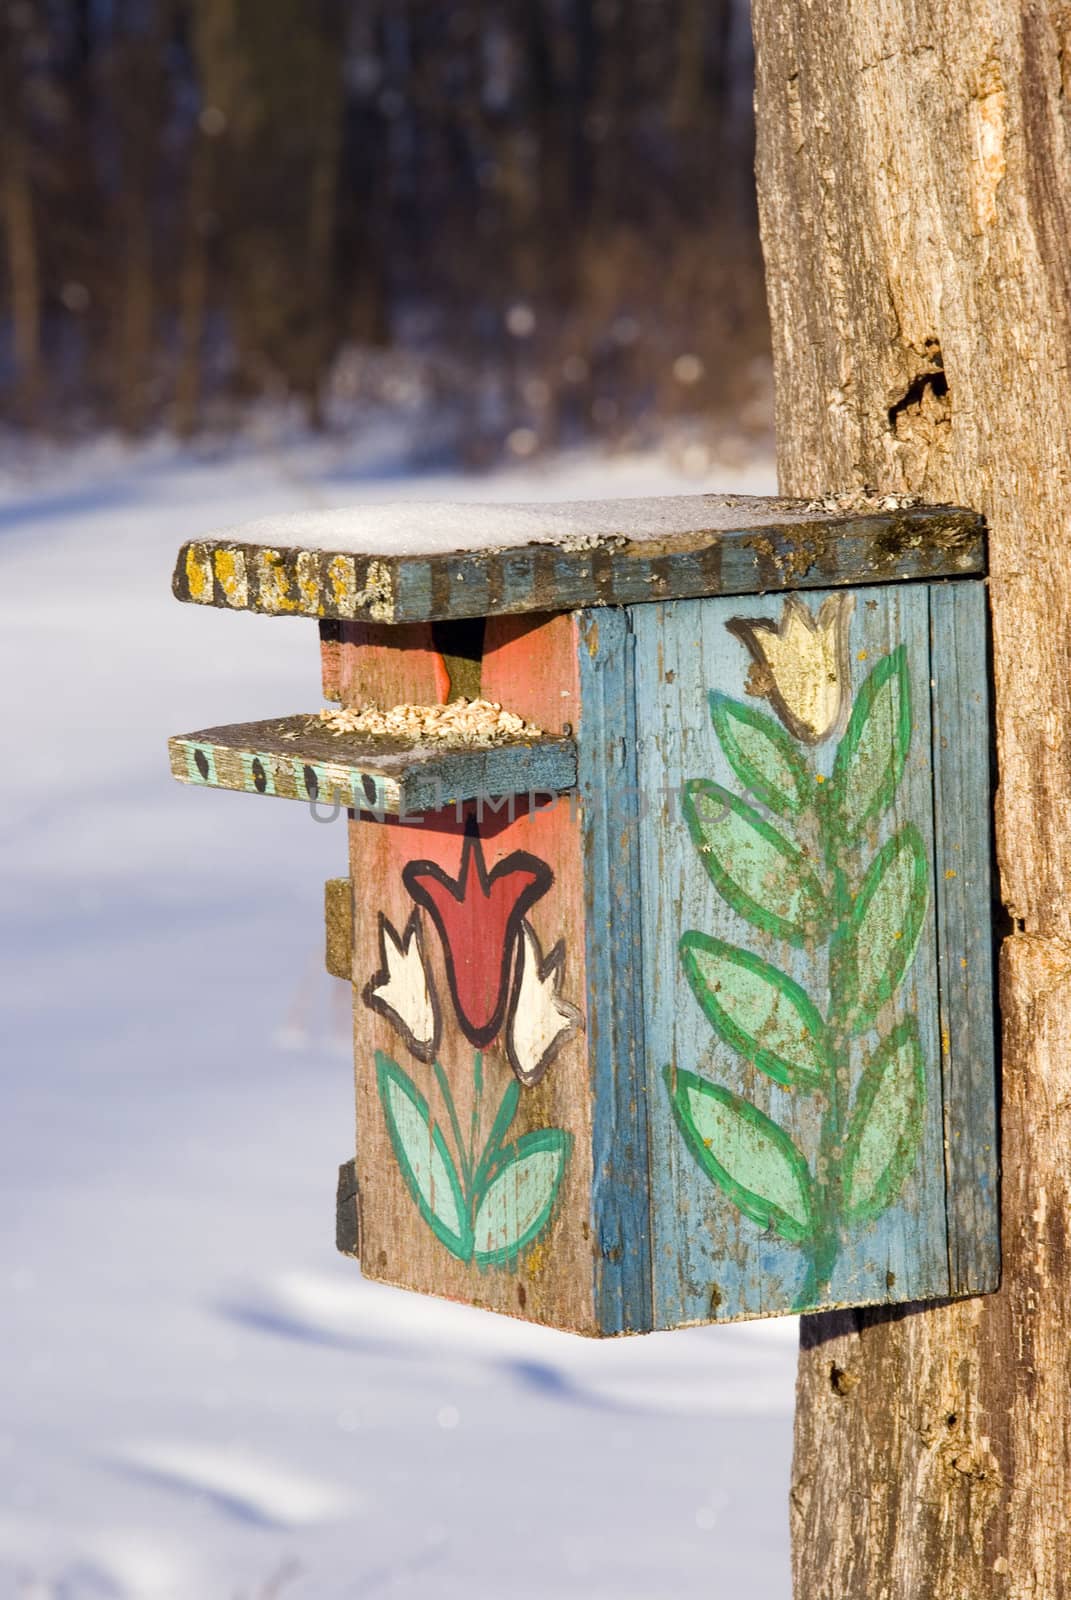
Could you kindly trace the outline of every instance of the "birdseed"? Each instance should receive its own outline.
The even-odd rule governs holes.
[[[434,744],[445,747],[491,746],[517,740],[542,737],[542,728],[503,708],[500,703],[460,697],[444,705],[399,704],[385,710],[371,704],[362,708],[322,708],[318,717],[326,729],[336,735],[349,734],[397,738],[422,744]]]

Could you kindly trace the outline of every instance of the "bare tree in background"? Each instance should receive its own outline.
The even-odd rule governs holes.
[[[526,449],[595,434],[640,439],[667,419],[719,414],[744,428],[760,416],[766,334],[751,180],[750,50],[745,0],[197,0],[14,0],[4,9],[2,137],[4,282],[0,283],[0,417],[22,414],[35,394],[42,426],[117,424],[132,434],[165,421],[185,435],[235,419],[263,397],[296,400],[315,424],[345,390],[371,381],[376,350],[415,366],[424,392],[457,415],[456,438],[472,460],[493,459],[507,437]]]
[[[32,4],[9,6],[0,16],[0,204],[6,247],[16,406],[23,420],[35,421],[40,396],[42,369],[42,299],[35,196],[31,173],[32,130],[31,125],[31,86],[27,76],[35,37],[40,34],[41,20]]]

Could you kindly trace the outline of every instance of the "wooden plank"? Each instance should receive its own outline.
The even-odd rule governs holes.
[[[336,619],[322,619],[319,624],[322,692],[324,700],[328,702],[339,702],[341,698],[342,624]]]
[[[483,648],[483,618],[431,623],[388,625],[322,619],[320,623],[322,670],[324,699],[360,708],[374,702],[384,706],[402,703],[439,704],[461,697],[472,699],[480,697]]]
[[[480,692],[484,699],[501,704],[550,735],[570,736],[579,720],[578,640],[576,615],[568,612],[549,615],[522,614],[488,617],[485,627]]]
[[[583,612],[579,615],[581,732],[578,741],[578,782],[584,819],[585,917],[587,951],[590,1069],[594,1105],[592,1214],[597,1318],[603,1333],[642,1332],[652,1327],[651,1196],[648,1163],[648,1096],[645,1073],[640,904],[636,701],[633,672],[634,639],[627,610],[610,608]]]
[[[572,789],[576,780],[576,751],[571,739],[547,738],[488,747],[441,748],[382,737],[331,734],[313,717],[299,715],[253,723],[230,725],[174,737],[168,741],[172,773],[180,782],[350,808],[377,817],[413,815],[478,797],[557,793]]]
[[[652,1182],[655,1326],[766,1315],[811,1307],[931,1298],[948,1292],[932,821],[928,594],[921,585],[795,598],[716,599],[635,610],[640,792],[650,809],[640,827]],[[887,674],[900,646],[911,695],[904,769],[857,831],[837,823],[835,751],[850,751],[858,719],[843,730],[849,704],[860,714],[871,673]],[[881,739],[861,742],[853,793],[860,796],[896,744],[895,671],[874,714]],[[721,736],[707,704],[711,689],[721,693]],[[852,918],[859,918],[858,964],[850,960]],[[765,672],[745,646],[766,649]],[[915,955],[894,983],[902,952]],[[689,779],[707,785],[680,794]]]
[[[930,587],[936,860],[942,1052],[947,1173],[950,1294],[967,1294],[996,1289],[1000,1276],[996,1078],[996,1017],[993,950],[994,938],[991,743],[988,687],[986,593],[983,584],[937,585]]]
[[[172,589],[179,600],[266,613],[394,624],[635,603],[647,601],[976,574],[984,570],[983,521],[976,513],[956,507],[904,506],[892,509],[814,510],[809,502],[729,496],[685,496],[676,498],[536,507],[500,507],[507,528],[512,515],[523,510],[532,542],[466,551],[459,532],[458,548],[400,555],[362,550],[341,536],[356,513],[339,512],[338,548],[331,548],[330,515],[317,513],[313,524],[296,517],[275,528],[291,541],[266,544],[257,538],[257,524],[222,537],[191,541],[180,549]]]
[[[451,698],[451,679],[442,654],[435,644],[430,623],[390,626],[357,621],[338,623],[338,638],[323,649],[325,689],[330,686],[333,692],[325,697],[339,701],[342,705],[363,707],[374,702],[383,708],[402,703],[441,704]]]

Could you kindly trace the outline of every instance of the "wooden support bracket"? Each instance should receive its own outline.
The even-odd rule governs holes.
[[[351,1159],[339,1166],[336,1201],[336,1247],[339,1252],[360,1260],[360,1205],[355,1160]]]
[[[347,877],[326,880],[324,887],[325,940],[325,967],[330,975],[352,982],[352,962],[354,923],[351,879]]]

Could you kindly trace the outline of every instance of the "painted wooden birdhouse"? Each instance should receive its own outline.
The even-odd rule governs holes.
[[[828,1306],[933,1299],[995,1288],[998,1271],[990,877],[990,792],[983,528],[971,511],[873,502],[811,504],[713,496],[529,506],[403,504],[272,519],[182,548],[174,582],[180,600],[319,621],[327,711],[195,733],[171,740],[172,770],[181,781],[344,808],[349,820],[349,876],[328,889],[329,965],[353,983],[357,1143],[339,1184],[339,1239],[369,1277],[590,1334],[615,1334]]]

